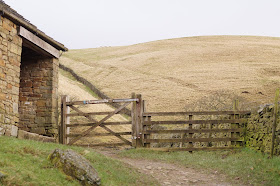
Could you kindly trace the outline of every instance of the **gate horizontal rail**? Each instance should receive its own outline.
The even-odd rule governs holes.
[[[94,123],[90,123],[78,124],[80,123],[68,124],[65,126],[69,127],[79,127],[92,126],[98,123],[96,122],[92,122]],[[102,126],[105,125],[103,126],[112,125],[131,125],[132,122],[130,121],[126,121],[128,122],[106,122],[102,124]]]
[[[232,119],[230,120],[189,120],[173,121],[146,121],[142,124],[145,125],[157,125],[166,124],[170,125],[187,124],[215,124],[232,123],[243,123],[247,121],[247,119]]]
[[[108,136],[123,135],[130,135],[133,133],[129,132],[116,132],[115,134],[107,133],[98,133],[90,134],[84,137],[89,137],[104,136]],[[66,137],[77,137],[81,135],[82,134],[70,134],[66,135]]]
[[[189,116],[190,115],[227,115],[236,114],[240,114],[244,115],[252,113],[249,111],[198,111],[196,112],[147,112],[143,113],[143,116],[170,116],[185,115]]]
[[[67,106],[76,105],[93,104],[97,104],[110,103],[122,103],[133,102],[137,102],[140,100],[138,99],[134,99],[129,98],[125,99],[110,99],[96,100],[92,100],[78,101],[66,102],[66,104]]]
[[[148,130],[143,132],[143,134],[153,134],[151,133],[158,134],[166,134],[170,133],[174,134],[179,133],[211,133],[228,132],[242,132],[245,130],[241,128],[237,128],[239,129],[194,129],[178,130]]]

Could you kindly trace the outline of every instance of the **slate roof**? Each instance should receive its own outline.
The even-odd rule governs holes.
[[[0,12],[1,16],[6,17],[18,25],[21,26],[25,27],[25,28],[39,37],[51,45],[59,50],[66,51],[68,50],[64,45],[58,42],[52,38],[47,35],[36,27],[36,26],[32,24],[26,19],[16,11],[13,9],[2,0],[0,0]]]

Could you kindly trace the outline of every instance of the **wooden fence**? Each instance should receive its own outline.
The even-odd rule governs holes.
[[[241,147],[245,138],[241,136],[245,130],[244,124],[248,120],[243,117],[251,113],[248,111],[239,111],[237,108],[237,101],[234,105],[234,110],[230,111],[215,111],[193,112],[146,112],[145,103],[140,94],[136,95],[133,93],[131,98],[127,99],[120,99],[81,101],[69,102],[65,96],[62,99],[61,129],[60,132],[61,134],[60,143],[71,145],[83,137],[90,135],[90,132],[97,127],[101,127],[110,133],[104,134],[96,134],[93,136],[98,136],[113,135],[120,139],[127,145],[131,145],[134,147],[141,147],[152,148],[155,146],[161,147],[161,143],[166,143],[177,144],[167,148],[159,148],[162,150],[166,150],[170,151],[177,150],[191,151],[200,150],[212,150],[229,149]],[[76,108],[74,105],[95,104],[112,102],[125,103],[113,112],[95,112],[85,113]],[[130,104],[132,102],[131,113],[131,120],[122,122],[104,122],[115,114],[119,113],[124,108]],[[109,129],[106,125],[121,125],[123,124],[131,124],[131,132],[125,132],[117,133]],[[89,119],[90,123],[84,124],[70,124],[68,118],[72,116],[83,116]],[[82,126],[90,126],[90,128],[80,134],[67,134],[67,128],[71,127]],[[90,116],[106,114],[108,115],[99,121],[97,121]],[[123,135],[131,135],[131,142],[121,136]],[[222,146],[213,145],[211,144],[216,143],[223,142]],[[70,108],[77,112],[70,114]],[[170,138],[165,138],[163,139],[161,135],[166,135]],[[68,137],[74,138],[69,141]],[[171,117],[174,120],[167,120]],[[177,138],[172,138],[176,134]],[[216,119],[212,119],[214,115]],[[156,126],[164,126],[160,128]],[[204,146],[200,144],[204,142]],[[201,125],[205,126],[202,129]],[[183,117],[185,119],[179,119]]]

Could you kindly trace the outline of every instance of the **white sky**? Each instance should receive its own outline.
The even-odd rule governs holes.
[[[103,46],[120,46],[146,42],[156,40],[182,37],[206,35],[248,35],[271,36],[280,37],[280,0],[78,0],[3,0],[10,6],[36,26],[47,34],[71,49],[82,48],[93,48]]]

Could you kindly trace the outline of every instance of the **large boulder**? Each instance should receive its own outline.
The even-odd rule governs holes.
[[[100,185],[100,179],[97,172],[92,166],[89,161],[84,158],[84,157],[70,149],[67,150],[55,149],[49,156],[48,158],[54,165],[62,170],[66,174],[80,181],[82,185]]]

